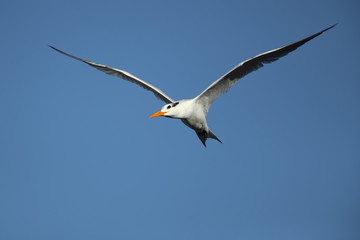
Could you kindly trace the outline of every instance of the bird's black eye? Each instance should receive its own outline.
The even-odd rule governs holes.
[[[179,103],[180,102],[175,102],[172,106],[174,107],[178,105]]]
[[[167,109],[170,109],[171,107],[171,105],[169,105],[168,104]]]

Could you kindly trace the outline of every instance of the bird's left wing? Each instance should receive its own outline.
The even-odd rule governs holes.
[[[232,85],[240,79],[246,75],[264,66],[263,64],[265,64],[273,62],[293,51],[302,45],[326,31],[334,27],[336,24],[315,34],[294,43],[263,53],[245,61],[241,63],[227,73],[219,79],[214,82],[206,89],[202,93],[195,98],[199,103],[203,105],[206,112],[207,113],[213,101],[223,93],[229,90]]]
[[[125,71],[121,70],[108,66],[89,61],[73,56],[62,51],[54,47],[49,45],[49,47],[65,55],[75,59],[83,62],[97,69],[110,75],[116,76],[120,78],[136,84],[142,87],[147,90],[153,92],[155,96],[166,103],[170,103],[175,101],[172,99],[164,93],[158,88],[140,79]]]

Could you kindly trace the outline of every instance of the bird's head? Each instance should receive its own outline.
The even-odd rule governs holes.
[[[152,118],[162,116],[173,118],[181,118],[181,111],[179,106],[181,105],[179,101],[175,102],[164,105],[160,111],[156,112],[149,117]]]

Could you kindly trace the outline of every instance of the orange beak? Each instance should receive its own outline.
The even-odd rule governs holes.
[[[156,112],[149,117],[152,118],[162,116],[166,113],[164,111],[163,113],[160,109],[160,111]]]

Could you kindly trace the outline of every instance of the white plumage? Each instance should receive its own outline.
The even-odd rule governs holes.
[[[194,130],[205,147],[207,138],[213,138],[220,142],[221,142],[211,131],[207,125],[206,116],[213,101],[223,93],[229,90],[229,89],[233,84],[246,75],[264,66],[264,64],[273,62],[293,51],[302,45],[326,31],[334,27],[336,24],[315,34],[294,43],[258,55],[241,63],[213,83],[194,99],[175,101],[158,88],[144,81],[125,71],[79,58],[66,53],[51,46],[50,47],[55,50],[70,57],[88,64],[93,67],[108,74],[118,77],[136,84],[154,93],[155,96],[166,103],[167,103],[161,110],[151,115],[150,117],[154,117],[163,116],[173,118],[181,119],[183,123]]]

